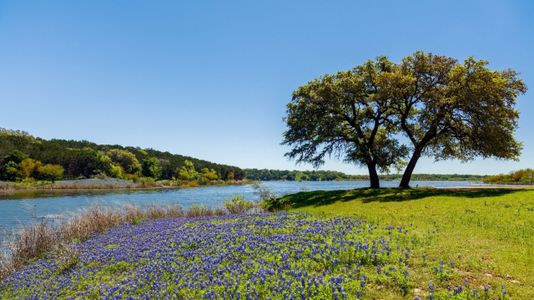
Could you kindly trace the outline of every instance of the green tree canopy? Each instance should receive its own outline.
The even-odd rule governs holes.
[[[519,114],[515,107],[516,98],[521,94],[526,92],[526,87],[513,70],[493,71],[488,68],[488,62],[470,57],[460,64],[455,58],[430,54],[419,51],[413,55],[405,58],[386,76],[380,82],[382,93],[391,98],[398,125],[410,142],[412,153],[400,184],[401,187],[408,187],[415,166],[419,158],[424,155],[440,160],[454,158],[465,161],[480,157],[492,157],[504,159],[517,159],[520,153],[521,145],[514,136]]]
[[[146,177],[151,177],[155,179],[159,179],[161,175],[162,170],[158,159],[154,157],[148,157],[142,161],[142,175]]]
[[[78,174],[87,178],[101,174],[111,176],[113,173],[113,163],[109,157],[103,152],[86,147],[81,149],[72,149],[66,152],[65,151],[65,156],[62,160],[66,170],[71,174]]]
[[[315,167],[324,163],[324,157],[333,155],[348,162],[367,166],[369,173],[371,187],[379,188],[379,180],[377,170],[386,171],[392,166],[399,164],[407,149],[395,139],[394,135],[399,129],[393,125],[394,113],[392,99],[380,93],[379,85],[383,77],[393,71],[394,65],[386,57],[380,57],[374,61],[369,61],[348,71],[339,72],[333,75],[325,75],[298,88],[293,94],[293,99],[288,105],[286,122],[289,129],[284,133],[283,144],[291,146],[291,150],[285,155],[299,162],[311,162]]]
[[[219,179],[219,177],[216,171],[212,169],[204,168],[202,168],[201,171],[201,176],[203,181],[214,181]]]
[[[13,161],[10,160],[0,166],[0,179],[4,180],[15,181],[22,177],[22,173],[19,168],[19,165]]]
[[[119,149],[112,149],[107,152],[107,154],[114,163],[121,166],[122,170],[128,174],[137,175],[141,174],[142,167],[135,155],[127,150]]]
[[[64,169],[61,165],[53,164],[46,164],[38,167],[37,170],[36,178],[38,179],[54,181],[57,180],[62,179],[62,178],[64,174]]]
[[[194,165],[191,161],[187,160],[185,160],[183,165],[182,167],[178,169],[178,179],[186,181],[193,180],[198,180],[199,176],[199,174],[196,170]]]
[[[426,155],[438,160],[455,158],[466,161],[479,157],[491,157],[503,159],[517,159],[522,145],[514,137],[519,114],[515,107],[516,98],[526,92],[526,87],[514,70],[494,71],[489,69],[487,61],[468,58],[461,64],[454,58],[426,53],[419,51],[396,64],[383,57],[368,62],[351,70],[323,76],[297,89],[293,94],[293,100],[288,104],[287,119],[288,130],[284,134],[283,143],[292,147],[286,155],[300,162],[309,162],[316,166],[322,164],[326,155],[334,155],[347,161],[367,166],[372,187],[379,187],[377,170],[386,171],[392,166],[401,166],[410,148],[411,154],[400,183],[400,187],[408,187],[413,172],[419,158]],[[409,145],[399,143],[399,132],[406,136]]]
[[[7,162],[11,161],[17,164],[21,162],[25,159],[29,157],[27,154],[22,152],[18,150],[15,150],[8,155],[2,160],[7,163]]]
[[[38,168],[42,166],[41,162],[30,158],[26,158],[19,163],[19,168],[24,179],[25,178],[34,178],[37,173]]]

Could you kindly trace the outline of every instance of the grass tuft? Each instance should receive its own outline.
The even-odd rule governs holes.
[[[225,201],[225,206],[228,211],[232,214],[243,214],[248,212],[254,208],[254,203],[250,201],[246,200],[243,197],[235,196],[230,200]]]

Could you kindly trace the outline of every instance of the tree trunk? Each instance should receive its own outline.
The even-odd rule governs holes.
[[[370,188],[376,189],[374,188],[380,188],[380,183],[378,175],[376,168],[376,164],[367,164],[369,172],[370,184]]]
[[[405,170],[398,188],[410,188],[410,185],[409,185],[411,178],[413,172],[417,163],[417,162],[421,155],[421,149],[417,148],[416,148]]]

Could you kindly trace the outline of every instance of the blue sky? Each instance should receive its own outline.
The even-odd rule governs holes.
[[[0,127],[23,130],[44,138],[86,139],[94,142],[148,147],[244,167],[291,169],[312,169],[309,165],[296,165],[282,156],[288,149],[280,145],[285,126],[282,120],[293,89],[320,75],[346,69],[378,55],[386,55],[396,61],[418,49],[463,59],[469,56],[489,60],[494,69],[514,68],[530,88],[534,89],[534,1],[202,1],[0,1]],[[492,174],[534,165],[534,103],[530,91],[517,101],[521,116],[517,136],[525,144],[520,162],[482,160],[466,163],[451,161],[435,163],[430,158],[419,162],[415,172]],[[366,169],[332,160],[322,168],[365,174]]]

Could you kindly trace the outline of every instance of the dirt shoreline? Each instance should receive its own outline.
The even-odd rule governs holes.
[[[137,191],[164,190],[179,189],[214,186],[239,185],[249,184],[251,182],[247,180],[241,180],[239,181],[201,184],[197,183],[192,183],[177,185],[169,185],[154,183],[147,184],[130,182],[126,185],[114,185],[113,183],[93,184],[78,184],[56,185],[52,184],[39,186],[37,185],[30,187],[22,187],[9,183],[0,186],[0,200],[3,200],[9,197],[34,196],[53,196],[59,194],[70,194],[68,195],[95,193],[101,193]]]

